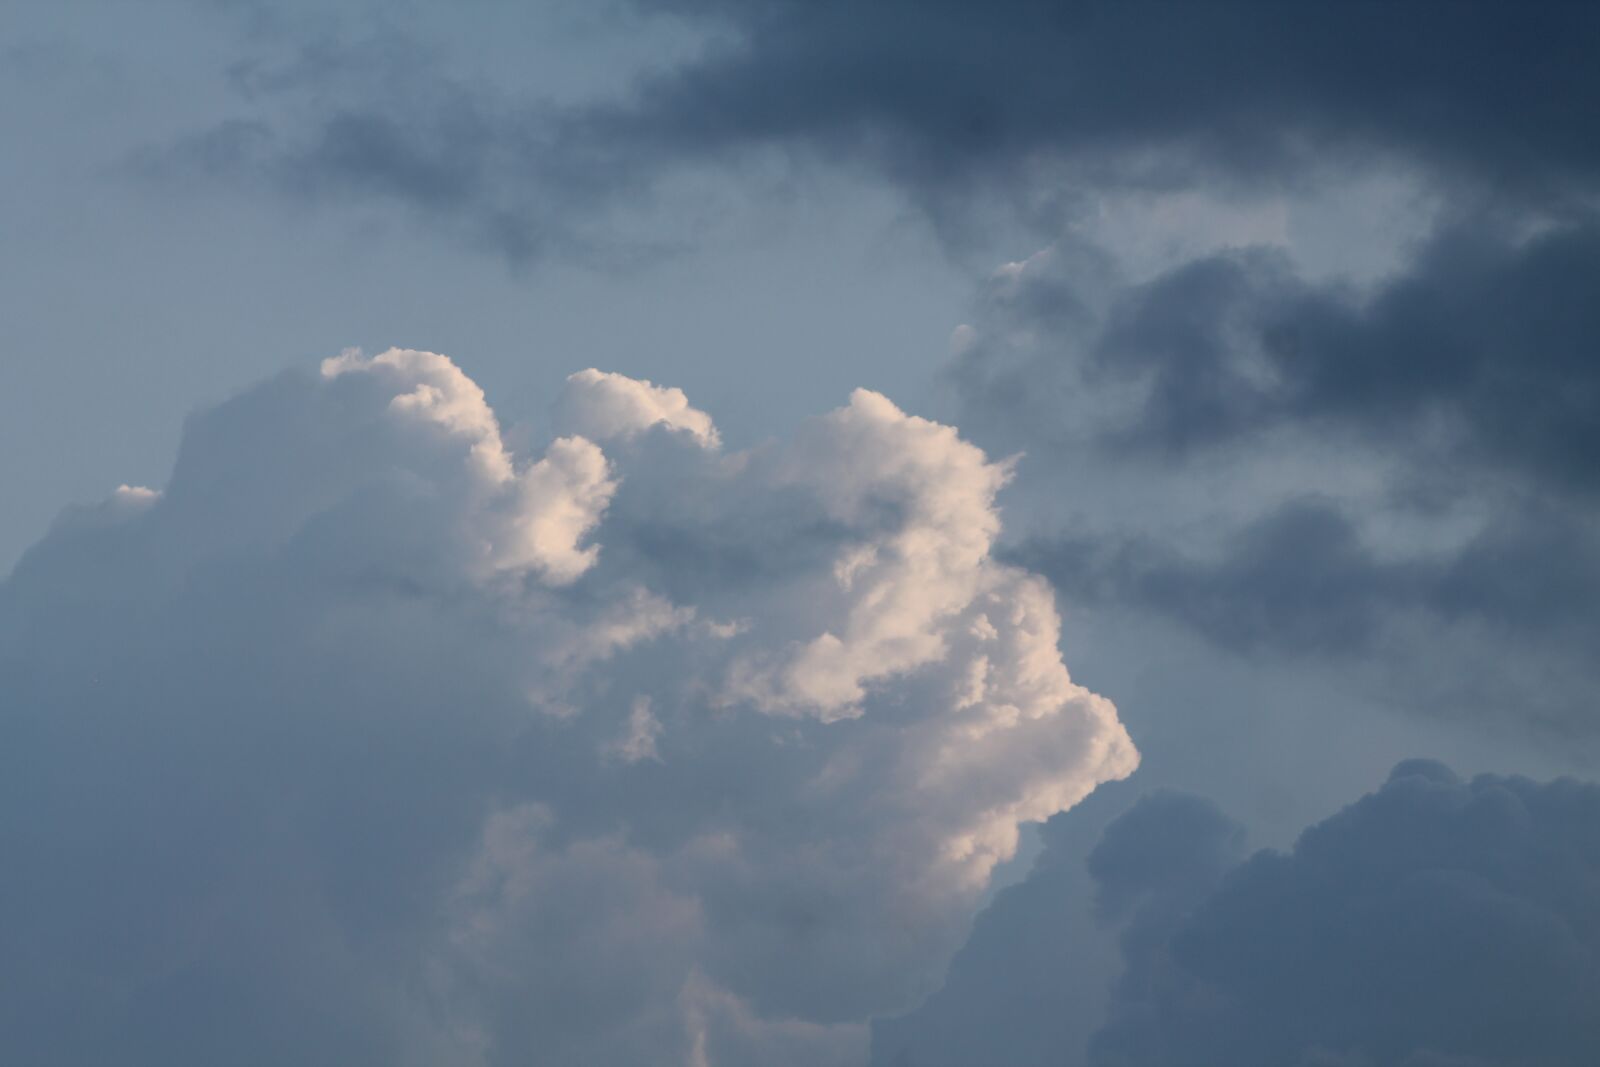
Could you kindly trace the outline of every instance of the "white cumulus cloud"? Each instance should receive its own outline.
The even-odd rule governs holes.
[[[1045,581],[991,557],[1009,465],[867,390],[784,441],[726,455],[710,419],[677,390],[590,370],[569,378],[557,412],[562,433],[534,457],[514,454],[480,388],[444,355],[395,349],[370,358],[355,351],[259,386],[190,421],[172,479],[162,492],[120,490],[111,505],[55,527],[0,587],[1,837],[11,877],[0,888],[0,1027],[26,1062],[841,1063],[864,1058],[868,1018],[909,1007],[938,982],[997,864],[1014,854],[1020,824],[1062,811],[1138,762],[1111,703],[1073,683],[1060,655],[1058,611]]]

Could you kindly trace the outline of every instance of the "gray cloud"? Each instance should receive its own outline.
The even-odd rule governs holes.
[[[1600,316],[1589,296],[1592,280],[1600,274],[1600,230],[1590,223],[1557,229],[1520,241],[1482,221],[1438,233],[1405,272],[1366,299],[1298,283],[1280,257],[1223,257],[1193,262],[1123,297],[1094,353],[1099,372],[1146,380],[1148,391],[1137,425],[1116,436],[1119,443],[1152,444],[1177,452],[1260,432],[1288,421],[1426,449],[1431,431],[1470,460],[1503,464],[1518,472],[1591,488],[1600,452],[1600,362],[1593,357]]]
[[[1379,664],[1394,703],[1538,720],[1561,731],[1590,730],[1597,583],[1594,427],[1600,424],[1592,279],[1600,276],[1600,245],[1592,222],[1568,222],[1520,234],[1502,218],[1477,216],[1443,225],[1399,271],[1365,285],[1307,279],[1284,250],[1251,247],[1189,259],[1145,282],[1128,282],[1107,253],[1065,242],[999,272],[987,283],[949,369],[966,425],[994,450],[1030,449],[1021,470],[1037,498],[1081,499],[1092,485],[1102,506],[1037,530],[1007,551],[1053,578],[1076,603],[1153,612],[1237,653],[1322,657]],[[1473,683],[1441,687],[1434,663]],[[1532,698],[1516,693],[1534,675],[1545,679]]]
[[[212,127],[136,153],[129,163],[132,174],[161,186],[189,189],[198,178],[324,207],[390,206],[415,222],[501,256],[515,266],[554,255],[579,260],[622,255],[592,223],[610,200],[630,191],[642,195],[641,177],[622,166],[599,165],[569,174],[577,162],[550,141],[549,120],[529,110],[445,83],[435,86],[436,95],[412,91],[400,100],[363,101],[357,90],[340,88],[334,95],[357,94],[344,104],[317,106],[315,119],[287,119],[271,114],[228,119]],[[295,97],[315,75],[308,74],[275,84],[267,98]],[[418,69],[419,79],[428,80],[433,67],[425,61]]]
[[[1596,966],[1599,923],[1589,886],[1600,869],[1600,852],[1592,829],[1600,809],[1600,788],[1567,780],[1547,784],[1485,775],[1464,783],[1439,764],[1416,760],[1397,767],[1384,787],[1305,832],[1290,853],[1258,852],[1173,923],[1170,913],[1135,915],[1122,935],[1129,969],[1117,986],[1111,1018],[1090,1047],[1096,1064],[1582,1064],[1600,1041],[1600,972]],[[1109,829],[1093,866],[1109,899],[1125,907],[1142,892],[1165,891],[1165,874],[1149,884],[1106,877],[1112,854],[1152,850],[1150,827],[1135,824],[1136,811]],[[1176,810],[1150,816],[1187,849],[1198,849],[1184,829],[1189,814]]]
[[[1485,775],[1464,782],[1436,761],[1412,760],[1397,765],[1382,788],[1305,830],[1289,851],[1263,850],[1245,859],[1243,829],[1207,799],[1173,791],[1151,792],[1128,807],[1123,786],[1048,824],[1043,852],[1026,880],[998,895],[953,963],[945,987],[912,1015],[874,1025],[874,1062],[912,1067],[979,1062],[1058,1064],[1411,1065],[1584,1065],[1595,1047],[1600,996],[1600,919],[1589,887],[1600,870],[1600,785]],[[1105,935],[1114,933],[1120,968],[1103,961]],[[1080,1017],[1087,1003],[1098,1015],[1086,1025]]]
[[[1311,9],[1265,8],[1251,3],[1203,5],[1008,2],[977,7],[959,2],[859,5],[776,1],[762,4],[668,3],[661,7],[727,18],[743,32],[737,43],[653,81],[630,129],[670,144],[705,146],[783,138],[812,138],[847,155],[875,155],[894,173],[919,187],[997,173],[1010,177],[1033,157],[1078,157],[1128,166],[1159,182],[1171,168],[1202,166],[1246,182],[1327,151],[1390,150],[1481,173],[1502,184],[1540,186],[1593,178],[1600,159],[1569,102],[1597,91],[1586,55],[1600,33],[1600,21],[1581,4],[1557,4],[1521,12],[1490,3],[1345,4]],[[1134,164],[1141,150],[1169,148],[1159,163]]]
[[[774,148],[883,174],[909,193],[951,236],[971,230],[984,200],[1000,201],[1037,219],[1071,216],[1088,186],[1292,185],[1313,172],[1352,171],[1383,157],[1408,161],[1443,179],[1547,204],[1567,201],[1593,183],[1600,161],[1574,101],[1599,92],[1588,58],[1600,40],[1600,23],[1586,4],[1557,2],[1517,11],[1495,3],[1340,4],[1307,10],[1234,3],[1204,5],[1068,3],[800,3],[774,0],[757,4],[643,3],[631,5],[641,17],[669,15],[706,33],[705,47],[639,76],[621,97],[554,102],[508,95],[389,26],[379,32],[315,30],[277,61],[253,57],[234,66],[245,115],[147,152],[143,167],[170,179],[193,173],[258,184],[303,200],[384,200],[519,262],[553,253],[579,257],[641,245],[607,228],[606,217],[649,196],[664,176]]]
[[[911,1013],[873,1021],[872,1063],[893,1067],[958,1067],[989,1062],[1024,1067],[1081,1063],[1089,1038],[1105,1021],[1110,985],[1120,969],[1119,949],[1108,927],[1110,917],[1122,922],[1144,893],[1158,899],[1142,908],[1164,907],[1176,915],[1214,887],[1222,872],[1241,858],[1242,832],[1211,805],[1185,794],[1159,793],[1144,798],[1117,821],[1134,827],[1108,848],[1095,849],[1105,827],[1129,802],[1130,781],[1103,788],[1067,816],[1054,818],[1041,828],[1043,847],[1024,880],[1001,891],[976,920],[970,938],[952,961],[944,985]],[[1092,854],[1098,891],[1086,860]]]
[[[1026,543],[1011,551],[1013,558],[1043,572],[1080,603],[1133,604],[1174,617],[1209,640],[1233,651],[1347,655],[1372,651],[1386,640],[1385,626],[1399,613],[1422,613],[1442,622],[1464,621],[1486,626],[1507,637],[1546,642],[1568,638],[1586,643],[1595,633],[1594,595],[1600,588],[1600,568],[1587,523],[1557,511],[1502,516],[1457,550],[1399,559],[1387,558],[1365,543],[1351,519],[1337,506],[1315,499],[1294,501],[1243,527],[1219,559],[1195,558],[1160,542],[1053,539]]]
[[[1016,383],[1027,381],[1041,398],[1031,429],[1040,438],[1060,437],[1059,399],[1072,390],[1128,394],[1119,421],[1097,419],[1098,443],[1119,450],[1146,450],[1176,460],[1207,450],[1263,439],[1281,427],[1419,453],[1419,461],[1449,467],[1486,465],[1580,489],[1590,487],[1599,451],[1600,399],[1593,342],[1600,324],[1589,290],[1600,269],[1600,230],[1586,221],[1521,238],[1493,218],[1478,218],[1441,229],[1399,275],[1379,282],[1374,291],[1304,281],[1283,252],[1261,249],[1222,253],[1185,263],[1147,282],[1119,287],[1087,275],[1112,269],[1098,261],[1084,262],[1069,249],[1016,275],[1002,275],[986,298],[992,319],[956,363],[955,374],[976,414],[992,405],[1000,417],[1014,417],[1023,398]],[[1026,349],[1006,341],[1017,333],[1030,339]]]

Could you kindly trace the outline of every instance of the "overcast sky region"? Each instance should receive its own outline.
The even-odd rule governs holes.
[[[0,1063],[48,1065],[678,1065],[703,1067],[1593,1067],[1600,1054],[1600,6],[1589,2],[1002,0],[336,0],[16,0],[0,14]]]

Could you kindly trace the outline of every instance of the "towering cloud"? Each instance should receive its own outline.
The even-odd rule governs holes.
[[[29,1062],[848,1062],[863,1058],[867,1016],[910,1006],[938,980],[996,865],[1015,851],[1019,824],[1064,810],[1138,761],[1110,703],[1072,683],[1058,651],[1059,623],[1048,585],[991,555],[1008,470],[956,435],[864,390],[784,443],[733,454],[680,391],[590,370],[572,376],[557,407],[558,436],[535,458],[513,453],[480,389],[443,355],[396,350],[328,359],[318,375],[284,374],[190,420],[171,481],[161,493],[125,487],[104,504],[68,512],[0,588],[0,851],[9,875],[0,882],[0,1028],[8,1055]]]

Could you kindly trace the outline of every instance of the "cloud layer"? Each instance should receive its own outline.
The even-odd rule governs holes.
[[[1050,576],[1075,602],[1150,613],[1237,654],[1372,665],[1392,704],[1539,723],[1542,728],[1591,734],[1596,575],[1593,427],[1599,424],[1589,280],[1600,272],[1593,222],[1476,215],[1442,224],[1392,273],[1364,283],[1309,278],[1282,247],[1234,248],[1185,259],[1145,280],[1129,279],[1105,250],[1069,239],[995,272],[982,288],[971,322],[957,330],[950,375],[965,425],[985,447],[1051,456],[1029,469],[1036,498],[1063,500],[1054,529],[1040,522],[1010,558]],[[1459,685],[1443,681],[1430,665],[1448,659]],[[1095,509],[1076,504],[1093,491]]]
[[[513,453],[480,389],[443,355],[395,349],[370,358],[354,351],[256,387],[190,420],[170,483],[69,512],[0,587],[0,766],[3,855],[0,1024],[10,1055],[33,1062],[848,1062],[863,1056],[867,1017],[910,1006],[937,981],[996,865],[1016,850],[1019,823],[1046,818],[1133,769],[1138,758],[1110,703],[1072,683],[1058,651],[1059,621],[1048,585],[989,554],[1000,525],[993,499],[1009,473],[955,433],[863,390],[785,443],[727,454],[711,421],[677,390],[589,370],[571,377],[555,412],[561,432],[537,458]]]
[[[1155,2],[1005,0],[989,4],[885,2],[866,8],[843,2],[644,0],[629,5],[642,20],[665,14],[705,35],[701,48],[646,74],[618,96],[557,104],[483,85],[473,70],[452,68],[391,28],[347,41],[318,34],[281,56],[240,65],[235,74],[241,114],[148,152],[144,166],[171,178],[201,172],[319,202],[391,202],[517,260],[553,253],[572,256],[605,240],[594,220],[662,186],[662,178],[707,165],[722,166],[773,146],[883,174],[954,233],[973,221],[973,204],[997,198],[1042,219],[1077,212],[1085,189],[1106,185],[1174,189],[1204,182],[1237,188],[1293,186],[1311,174],[1400,160],[1452,184],[1496,189],[1544,201],[1566,201],[1600,177],[1600,161],[1576,101],[1600,92],[1589,58],[1600,42],[1600,21],[1587,4],[1556,2],[1521,10],[1490,2],[1344,3],[1308,11],[1230,0],[1192,9]]]

